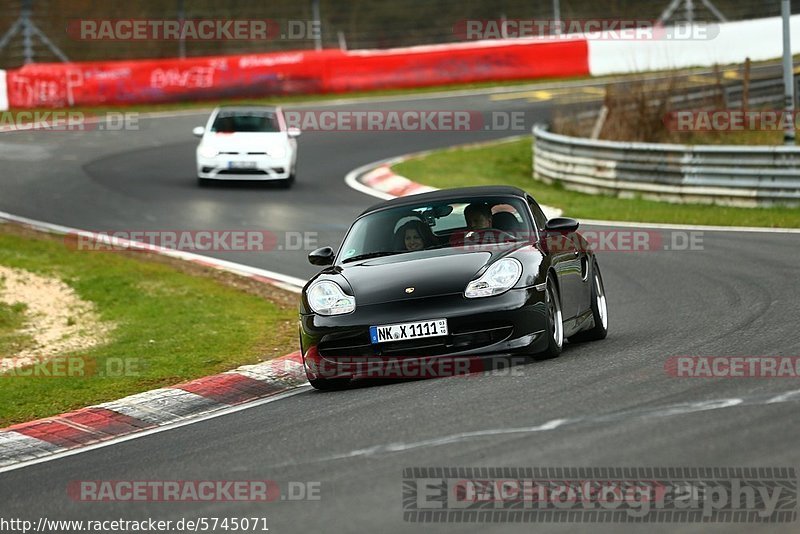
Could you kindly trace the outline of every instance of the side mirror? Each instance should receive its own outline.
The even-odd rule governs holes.
[[[292,138],[296,138],[300,136],[302,131],[298,128],[294,127],[291,127],[287,129],[287,133],[288,137]]]
[[[193,135],[197,137],[203,137],[203,136],[205,132],[205,128],[202,126],[197,126],[199,127],[195,127],[192,131]]]
[[[575,248],[573,240],[566,236],[576,232],[579,226],[579,222],[575,219],[560,217],[547,220],[543,234],[540,240],[540,245],[545,252],[554,254],[559,253],[574,252]]]
[[[335,255],[334,250],[330,247],[323,247],[311,252],[308,256],[309,262],[314,265],[323,266],[332,265],[334,260]]]
[[[563,234],[575,233],[579,227],[579,223],[576,219],[561,217],[557,217],[547,221],[545,228],[546,232],[555,232]]]

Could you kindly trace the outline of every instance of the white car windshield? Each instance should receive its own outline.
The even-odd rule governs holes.
[[[223,111],[218,114],[211,127],[212,132],[226,133],[243,132],[270,133],[281,131],[275,112],[258,111],[246,112],[241,111],[233,112]]]

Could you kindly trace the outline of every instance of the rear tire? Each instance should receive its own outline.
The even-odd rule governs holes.
[[[606,339],[608,331],[608,314],[606,297],[601,273],[598,265],[595,259],[592,265],[591,307],[594,324],[593,328],[579,333],[571,337],[569,341],[592,341]]]
[[[538,360],[544,360],[558,357],[562,352],[564,340],[563,317],[559,295],[555,285],[552,279],[548,279],[547,284],[545,300],[546,306],[546,322],[547,326],[546,333],[548,337],[548,346],[546,350],[535,355],[534,358]]]

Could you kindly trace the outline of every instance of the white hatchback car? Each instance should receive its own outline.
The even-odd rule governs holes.
[[[301,132],[295,128],[287,128],[282,110],[278,107],[248,106],[244,107],[218,107],[212,113],[205,127],[196,127],[192,133],[201,139],[196,151],[197,176],[199,184],[204,185],[210,180],[250,180],[279,181],[288,188],[294,181],[296,172],[297,148],[296,138]]]

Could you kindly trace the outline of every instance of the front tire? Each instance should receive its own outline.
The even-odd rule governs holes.
[[[337,378],[333,379],[309,379],[309,382],[313,388],[322,391],[332,391],[344,389],[349,385],[350,379],[346,378]]]
[[[287,179],[283,180],[282,180],[280,184],[282,188],[287,189],[291,188],[295,182],[296,176],[295,172],[293,171]]]
[[[563,320],[563,316],[558,291],[554,282],[552,279],[548,279],[547,284],[545,300],[546,308],[546,325],[547,323],[546,335],[548,335],[548,348],[542,352],[535,355],[535,359],[544,360],[558,357],[562,353],[564,339]]]
[[[601,273],[598,265],[595,259],[592,265],[591,307],[594,325],[591,329],[578,333],[570,338],[571,341],[592,341],[606,339],[608,331],[608,314],[606,297]]]

